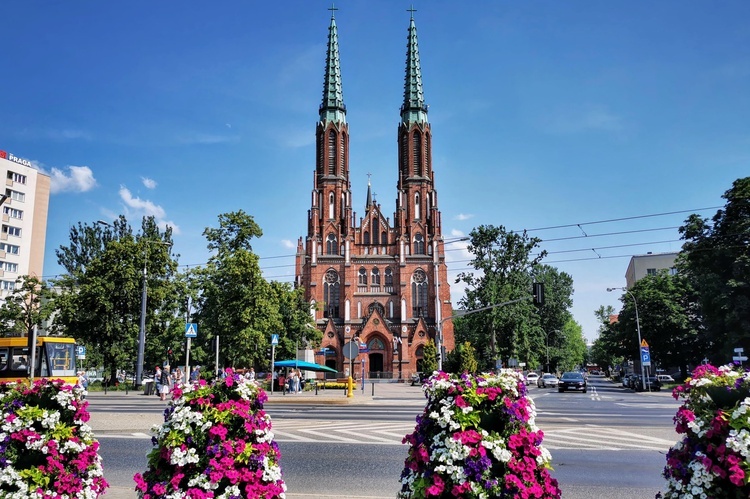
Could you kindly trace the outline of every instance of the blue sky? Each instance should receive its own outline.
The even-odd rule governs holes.
[[[414,1],[425,94],[433,133],[433,167],[446,240],[461,237],[480,224],[502,225],[512,230],[564,227],[529,232],[545,240],[546,262],[574,276],[574,316],[593,340],[597,326],[593,311],[600,305],[619,305],[618,296],[604,288],[623,285],[629,255],[680,250],[677,228],[692,210],[711,216],[734,179],[750,174],[750,3],[745,0],[704,1],[475,1]],[[314,166],[314,133],[322,91],[330,2],[299,0],[280,2],[166,0],[129,2],[10,0],[0,4],[2,60],[0,103],[0,148],[31,161],[53,177],[44,273],[47,278],[60,272],[53,250],[67,243],[70,226],[125,214],[136,228],[145,214],[173,227],[181,265],[202,264],[209,258],[201,231],[216,224],[219,214],[241,209],[254,216],[265,234],[254,246],[268,279],[292,281],[296,240],[305,234]],[[396,134],[403,88],[409,1],[351,1],[336,3],[344,96],[350,128],[350,169],[356,215],[363,215],[368,172],[377,201],[392,218],[397,177]],[[467,255],[457,243],[447,252],[451,274],[467,269]],[[454,305],[462,291],[454,285]]]

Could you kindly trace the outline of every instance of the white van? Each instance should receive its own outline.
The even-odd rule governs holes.
[[[673,383],[675,382],[674,378],[670,375],[663,374],[659,374],[655,377],[662,383]]]

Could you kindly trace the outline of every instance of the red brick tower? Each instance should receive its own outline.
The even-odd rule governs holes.
[[[452,311],[434,173],[431,162],[431,131],[422,86],[416,26],[412,15],[408,32],[405,86],[398,135],[399,160],[396,205],[392,226],[378,203],[372,200],[369,184],[364,216],[357,222],[352,207],[349,173],[349,133],[342,90],[336,22],[332,15],[329,31],[324,89],[316,132],[316,165],[306,239],[299,238],[296,262],[296,285],[304,287],[318,327],[324,333],[322,345],[328,354],[315,360],[341,371],[348,369],[349,361],[344,354],[344,346],[355,339],[365,346],[355,360],[357,373],[364,358],[367,377],[406,379],[414,372],[420,371],[423,347],[430,337],[449,352],[454,346],[452,321],[442,322]]]

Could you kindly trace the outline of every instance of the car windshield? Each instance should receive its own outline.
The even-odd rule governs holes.
[[[583,378],[582,374],[578,373],[571,372],[567,372],[563,374],[562,379],[566,380],[571,379],[581,379]]]
[[[551,374],[546,374],[542,377],[546,379],[555,378],[555,376]]]

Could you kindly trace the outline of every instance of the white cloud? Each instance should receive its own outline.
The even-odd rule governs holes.
[[[468,220],[474,217],[474,215],[472,214],[465,214],[461,213],[452,218],[455,220],[462,221]]]
[[[155,180],[145,177],[140,177],[142,178],[142,182],[145,187],[149,189],[154,189],[157,187],[157,183]]]
[[[63,192],[73,192],[75,193],[86,192],[95,187],[97,183],[90,168],[86,166],[67,166],[68,173],[58,168],[52,168],[50,175],[51,179],[51,183],[50,190],[52,194]]]
[[[125,186],[121,186],[119,190],[119,194],[126,207],[128,218],[139,218],[145,216],[154,216],[158,226],[163,229],[167,226],[171,227],[174,234],[179,234],[181,229],[173,222],[166,219],[166,214],[164,209],[160,206],[148,200],[144,200],[138,197],[134,197],[130,191]]]
[[[281,242],[283,247],[287,249],[294,249],[296,248],[296,244],[292,241],[287,239],[283,239]]]

